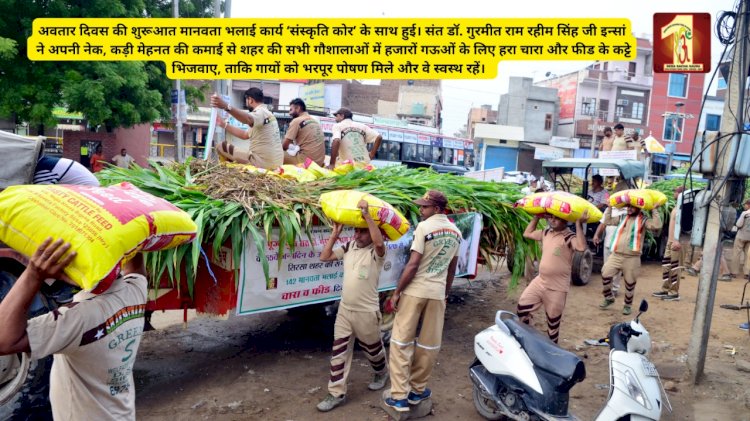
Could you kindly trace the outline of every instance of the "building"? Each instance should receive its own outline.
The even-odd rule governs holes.
[[[721,126],[721,121],[724,109],[724,100],[722,97],[706,95],[703,107],[703,111],[700,117],[698,128],[699,131],[709,130],[710,131],[719,131]]]
[[[638,37],[636,58],[632,61],[612,61],[598,62],[579,71],[537,82],[536,86],[543,86],[557,89],[559,97],[559,119],[557,127],[557,136],[580,139],[580,148],[574,154],[578,157],[589,156],[594,127],[594,118],[597,118],[596,137],[598,143],[601,139],[604,127],[622,123],[626,128],[626,132],[638,131],[642,135],[648,133],[649,108],[653,78],[653,53],[650,40]]]
[[[475,137],[482,135],[484,147],[481,156],[482,169],[490,169],[502,166],[508,171],[517,170],[540,174],[542,160],[556,155],[542,154],[537,150],[549,152],[556,149],[548,147],[550,140],[556,131],[560,106],[557,88],[534,86],[533,79],[524,77],[510,77],[508,93],[501,95],[498,107],[497,127],[483,127],[482,132],[475,133]],[[509,145],[514,145],[516,150],[509,150]],[[515,157],[516,162],[511,164]]]
[[[468,138],[473,138],[475,130],[475,124],[479,123],[488,124],[497,124],[498,118],[498,111],[492,109],[492,105],[486,104],[480,107],[470,108],[466,125],[466,134]]]
[[[679,161],[689,161],[693,146],[693,142],[701,119],[701,107],[703,100],[705,73],[656,73],[653,78],[652,98],[649,113],[648,130],[646,134],[652,136],[666,146],[668,152],[673,152],[673,165],[679,165]],[[667,154],[653,154],[654,174],[660,173],[662,169],[657,166],[667,165]],[[718,122],[714,120],[722,114],[713,113],[704,117],[711,126]]]

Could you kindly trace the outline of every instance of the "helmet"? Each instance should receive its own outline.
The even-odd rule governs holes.
[[[645,328],[638,320],[634,320],[630,322],[631,335],[627,343],[627,351],[646,355],[650,352],[651,346],[651,341],[649,332]]]

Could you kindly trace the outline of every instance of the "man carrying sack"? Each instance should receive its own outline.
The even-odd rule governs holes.
[[[610,248],[612,253],[602,269],[602,276],[604,301],[599,307],[604,310],[614,304],[615,298],[612,289],[612,283],[613,277],[622,271],[626,289],[624,306],[622,314],[627,315],[631,314],[635,288],[641,263],[640,259],[647,229],[654,231],[662,229],[662,222],[657,206],[652,209],[650,218],[645,215],[640,208],[630,205],[626,205],[627,215],[619,224],[614,234]],[[605,211],[602,221],[604,225],[616,225],[618,220],[612,217],[611,207]],[[598,229],[593,239],[594,243],[598,246],[602,240]]]
[[[415,201],[420,207],[421,222],[416,227],[409,260],[402,274],[389,304],[396,312],[391,341],[389,365],[391,372],[391,396],[384,400],[385,405],[399,412],[410,411],[409,405],[416,405],[431,396],[431,390],[426,387],[441,346],[446,300],[454,278],[461,235],[460,230],[443,214],[449,201],[441,191],[430,190],[422,198]],[[421,320],[421,330],[418,338],[416,332]]]
[[[30,353],[32,359],[39,359],[55,354],[50,376],[50,400],[54,420],[101,419],[135,420],[135,388],[132,371],[143,331],[147,288],[143,259],[140,253],[123,266],[123,276],[114,281],[108,289],[95,295],[84,291],[76,295],[73,302],[43,315],[27,320],[28,309],[46,278],[62,278],[63,271],[77,255],[67,243],[47,239],[39,247],[23,273],[0,304],[0,319],[4,325],[0,332],[0,356],[23,352]]]
[[[328,387],[329,393],[317,406],[318,411],[327,412],[345,402],[348,376],[350,371],[355,340],[360,344],[375,373],[372,382],[367,386],[371,390],[381,390],[387,381],[386,357],[380,333],[381,317],[377,285],[385,260],[386,249],[382,233],[369,212],[369,203],[365,200],[360,200],[357,205],[369,228],[356,228],[353,241],[349,241],[343,247],[333,248],[343,228],[343,224],[335,223],[333,231],[320,256],[322,262],[344,260],[342,296],[334,327],[334,338]]]

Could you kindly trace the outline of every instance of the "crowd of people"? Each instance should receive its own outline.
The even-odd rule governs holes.
[[[318,121],[307,113],[306,106],[302,99],[296,98],[290,101],[290,115],[293,119],[282,140],[277,119],[264,102],[264,95],[261,89],[253,87],[244,92],[246,110],[236,108],[216,94],[211,97],[211,106],[223,110],[236,120],[249,126],[247,130],[230,125],[227,119],[218,118],[218,125],[228,133],[241,139],[251,140],[248,149],[236,148],[229,140],[216,145],[216,152],[227,161],[253,165],[259,168],[274,170],[283,164],[297,165],[309,159],[320,166],[325,166],[325,140],[323,131]],[[353,121],[353,113],[348,108],[341,108],[333,113],[336,123],[333,127],[330,162],[326,165],[331,168],[345,160],[368,163],[375,157],[382,142],[382,136],[375,130],[364,124]]]

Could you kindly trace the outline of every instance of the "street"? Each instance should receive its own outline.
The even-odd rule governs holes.
[[[359,420],[384,420],[386,415],[379,407],[380,393],[366,390],[371,372],[361,351],[355,352],[346,404],[328,414],[318,413],[314,406],[326,395],[333,317],[288,314],[281,311],[255,316],[231,317],[227,320],[196,318],[183,330],[180,312],[154,314],[154,324],[168,327],[145,334],[135,367],[138,418],[145,420],[182,420],[195,419],[228,420],[319,420],[336,419]],[[705,371],[706,379],[696,387],[688,383],[685,362],[698,278],[685,275],[682,284],[682,301],[664,302],[650,296],[661,284],[661,266],[651,261],[644,265],[636,290],[636,303],[646,297],[651,309],[640,319],[650,332],[653,343],[651,359],[657,366],[674,410],[672,415],[663,409],[662,420],[750,420],[750,377],[736,368],[735,360],[750,361],[750,336],[736,327],[745,320],[745,312],[720,309],[719,304],[738,304],[744,282],[737,279],[731,282],[719,282]],[[447,309],[443,344],[430,386],[434,392],[434,420],[482,420],[473,407],[468,367],[474,358],[472,336],[492,323],[496,309],[514,310],[525,281],[514,291],[507,293],[508,272],[503,269],[498,274],[483,272],[477,281],[456,285]],[[612,323],[623,320],[621,295],[612,310],[602,311],[597,306],[601,300],[599,276],[595,275],[588,286],[571,288],[561,330],[561,346],[580,355],[586,364],[587,378],[571,390],[571,411],[583,420],[593,419],[607,398],[608,380],[608,348],[583,346],[584,339],[603,337]],[[534,320],[538,328],[546,325],[541,315]]]

